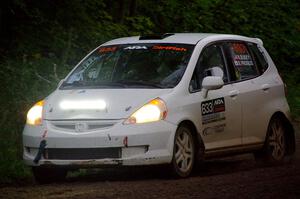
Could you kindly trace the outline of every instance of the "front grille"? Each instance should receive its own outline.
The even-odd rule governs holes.
[[[45,159],[66,160],[82,160],[95,159],[116,158],[121,158],[121,148],[116,147],[114,148],[51,148],[45,149],[44,156]]]
[[[93,131],[99,130],[108,129],[114,126],[118,121],[116,120],[86,120],[78,121],[66,120],[62,120],[60,121],[49,121],[48,123],[51,128],[62,131],[73,132],[77,132],[77,133]],[[85,127],[85,128],[79,131],[75,126],[79,124],[80,124]]]
[[[115,124],[110,123],[108,124],[88,124],[87,126],[87,130],[95,130],[99,129],[106,128],[113,126]],[[73,130],[75,130],[75,126],[77,125],[73,124],[54,124],[54,126],[60,129]]]

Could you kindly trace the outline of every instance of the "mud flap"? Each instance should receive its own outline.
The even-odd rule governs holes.
[[[33,161],[35,164],[38,164],[42,156],[42,155],[44,152],[46,145],[47,145],[46,140],[42,140],[40,143],[39,149],[37,154]]]

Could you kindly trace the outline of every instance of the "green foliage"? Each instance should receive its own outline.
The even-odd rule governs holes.
[[[12,180],[30,176],[29,170],[22,162],[22,129],[24,125],[26,113],[33,103],[49,94],[56,86],[56,80],[54,75],[51,75],[50,70],[53,65],[53,60],[42,58],[38,60],[28,62],[24,57],[24,61],[11,60],[4,63],[0,64],[1,71],[0,69],[1,92],[2,94],[0,100],[1,103],[0,110],[1,115],[0,124],[1,129],[0,134],[0,182],[8,182]]]
[[[294,118],[299,121],[300,121],[300,67],[298,64],[298,67],[289,72],[285,72],[283,75],[283,79],[284,79],[287,86],[288,96],[287,94],[289,104],[291,108],[292,116]]]
[[[71,0],[55,0],[35,1],[17,0],[13,1],[3,0],[0,7],[0,94],[0,183],[30,176],[30,172],[22,163],[22,131],[25,121],[26,112],[37,101],[46,97],[50,92],[54,90],[57,84],[75,65],[86,53],[107,40],[124,36],[165,32],[210,32],[239,34],[263,39],[264,43],[282,74],[288,86],[288,98],[294,117],[300,117],[300,14],[300,4],[298,0],[280,0],[276,1],[268,0],[239,1],[235,0],[121,0],[116,1],[102,0]]]

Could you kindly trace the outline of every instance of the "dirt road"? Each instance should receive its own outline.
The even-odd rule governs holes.
[[[69,177],[67,182],[47,185],[37,185],[33,183],[27,184],[29,185],[5,187],[0,188],[0,198],[29,198],[33,199],[44,198],[51,198],[55,199],[60,198],[122,198],[173,198],[273,198],[300,198],[300,152],[298,150],[293,161],[285,165],[273,167],[258,167],[256,164],[252,155],[246,155],[206,162],[204,169],[196,171],[192,177],[185,179],[171,179],[166,176],[160,168],[152,168],[108,169],[78,177]],[[300,144],[299,123],[297,129],[297,145],[299,150]]]

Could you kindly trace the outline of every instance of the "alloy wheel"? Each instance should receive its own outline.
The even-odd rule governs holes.
[[[185,129],[181,130],[183,131],[179,131],[175,141],[175,146],[174,159],[177,166],[180,172],[185,173],[189,172],[191,169],[193,165],[194,157],[194,148],[192,138],[190,133]]]
[[[285,141],[284,132],[284,128],[282,124],[279,120],[275,120],[271,125],[268,140],[271,151],[272,157],[276,160],[282,160],[285,154]]]

